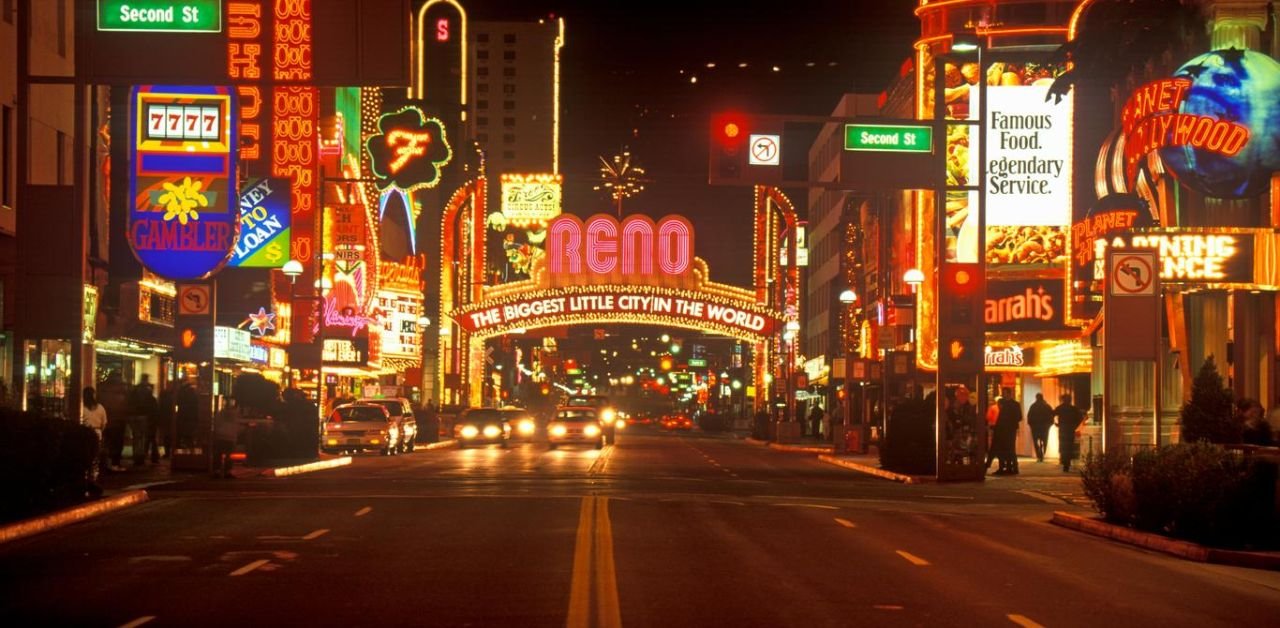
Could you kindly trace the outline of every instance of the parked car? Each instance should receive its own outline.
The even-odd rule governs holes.
[[[597,408],[584,406],[565,406],[557,409],[556,413],[548,425],[548,441],[550,449],[554,449],[563,444],[581,443],[594,445],[596,449],[602,449],[606,441],[605,432],[600,423],[600,413]]]
[[[454,437],[458,440],[460,449],[473,445],[486,444],[498,444],[505,448],[510,440],[511,428],[502,412],[491,408],[471,408],[462,412],[456,421]]]
[[[510,428],[510,440],[516,440],[530,442],[534,440],[538,431],[538,421],[533,413],[525,409],[513,407],[499,408],[499,411]]]
[[[390,415],[398,420],[400,425],[399,444],[400,453],[411,452],[415,450],[418,429],[418,425],[411,401],[405,398],[382,398],[378,399],[365,399],[364,402],[382,406],[387,409]]]
[[[400,448],[399,440],[401,432],[399,420],[394,417],[381,405],[357,402],[338,406],[331,413],[327,421],[322,426],[322,450],[328,453],[374,450],[386,455],[394,455]]]

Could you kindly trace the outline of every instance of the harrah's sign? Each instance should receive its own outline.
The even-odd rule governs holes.
[[[1041,280],[988,280],[984,312],[984,318],[988,331],[997,332],[1049,331],[1064,329],[1063,295],[1064,284],[1062,279],[1045,279]]]
[[[1152,151],[1169,146],[1191,146],[1232,158],[1241,151],[1250,139],[1250,128],[1240,123],[1197,114],[1178,112],[1192,84],[1191,80],[1184,78],[1167,78],[1151,82],[1136,90],[1126,103],[1121,115],[1122,131],[1125,138],[1124,155],[1126,177],[1133,181],[1142,158]]]
[[[655,283],[660,276],[683,276],[690,270],[693,260],[694,232],[691,224],[683,217],[670,215],[654,221],[646,216],[631,215],[620,222],[611,216],[600,214],[583,220],[571,215],[560,215],[549,223],[547,241],[547,271],[557,283],[599,283],[606,282],[636,284]]]

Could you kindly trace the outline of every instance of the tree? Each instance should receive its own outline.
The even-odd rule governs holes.
[[[1233,414],[1233,396],[1231,391],[1224,386],[1223,380],[1217,369],[1213,356],[1208,356],[1194,380],[1190,399],[1183,405],[1180,415],[1181,437],[1184,442],[1206,441],[1213,443],[1233,443],[1240,441],[1240,426]]]

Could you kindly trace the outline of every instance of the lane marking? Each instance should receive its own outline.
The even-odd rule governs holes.
[[[303,540],[313,540],[328,533],[331,530],[327,529],[318,529],[302,537]]]
[[[931,564],[926,560],[907,552],[900,550],[895,550],[898,555],[914,565],[919,566],[927,566]]]
[[[937,495],[923,495],[924,498],[938,499],[961,500],[967,500],[971,501],[975,499],[974,497],[970,496],[959,496]]]
[[[150,561],[157,562],[183,562],[192,560],[191,556],[179,555],[145,555],[128,558],[130,563],[146,562]]]
[[[146,624],[156,619],[156,616],[143,616],[123,624],[118,628],[136,628]]]
[[[372,508],[368,506],[366,506],[355,512],[354,515],[356,517],[361,517],[366,515],[371,512]]]
[[[1044,628],[1044,626],[1023,615],[1017,614],[1008,614],[1006,617],[1013,623],[1024,628]]]
[[[833,519],[840,525],[847,528],[856,528],[856,524],[846,519],[840,518]]]
[[[570,595],[566,624],[567,628],[586,628],[589,624],[591,556],[591,532],[595,510],[594,505],[595,496],[587,496],[582,498],[574,553]]]
[[[610,518],[608,511],[608,497],[598,497],[596,501],[597,511],[596,517],[595,554],[595,568],[598,621],[601,628],[621,627],[620,611]]]
[[[1045,503],[1059,505],[1068,504],[1065,500],[1035,491],[1026,489],[1015,490],[1014,492],[1025,495]]]
[[[871,607],[878,610],[904,610],[904,606],[898,605],[890,605],[876,604]]]
[[[839,510],[839,508],[833,506],[816,504],[796,503],[775,503],[774,506],[802,507],[819,509],[830,510]]]
[[[259,559],[248,564],[228,574],[233,577],[245,575],[269,563],[269,560],[265,559]]]

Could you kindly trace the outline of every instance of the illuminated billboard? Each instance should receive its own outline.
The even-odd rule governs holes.
[[[131,88],[129,126],[129,216],[128,239],[137,258],[148,270],[168,279],[203,279],[215,273],[226,262],[236,242],[239,222],[237,195],[231,183],[235,180],[237,159],[236,98],[233,88],[192,86],[174,87],[144,85]]]
[[[519,227],[543,223],[561,214],[562,180],[561,175],[541,174],[526,175],[510,174],[502,174],[501,179],[501,212],[509,224]]]
[[[231,266],[244,267],[279,268],[290,258],[291,193],[286,179],[268,178],[249,182],[240,195],[240,232],[231,261]]]

